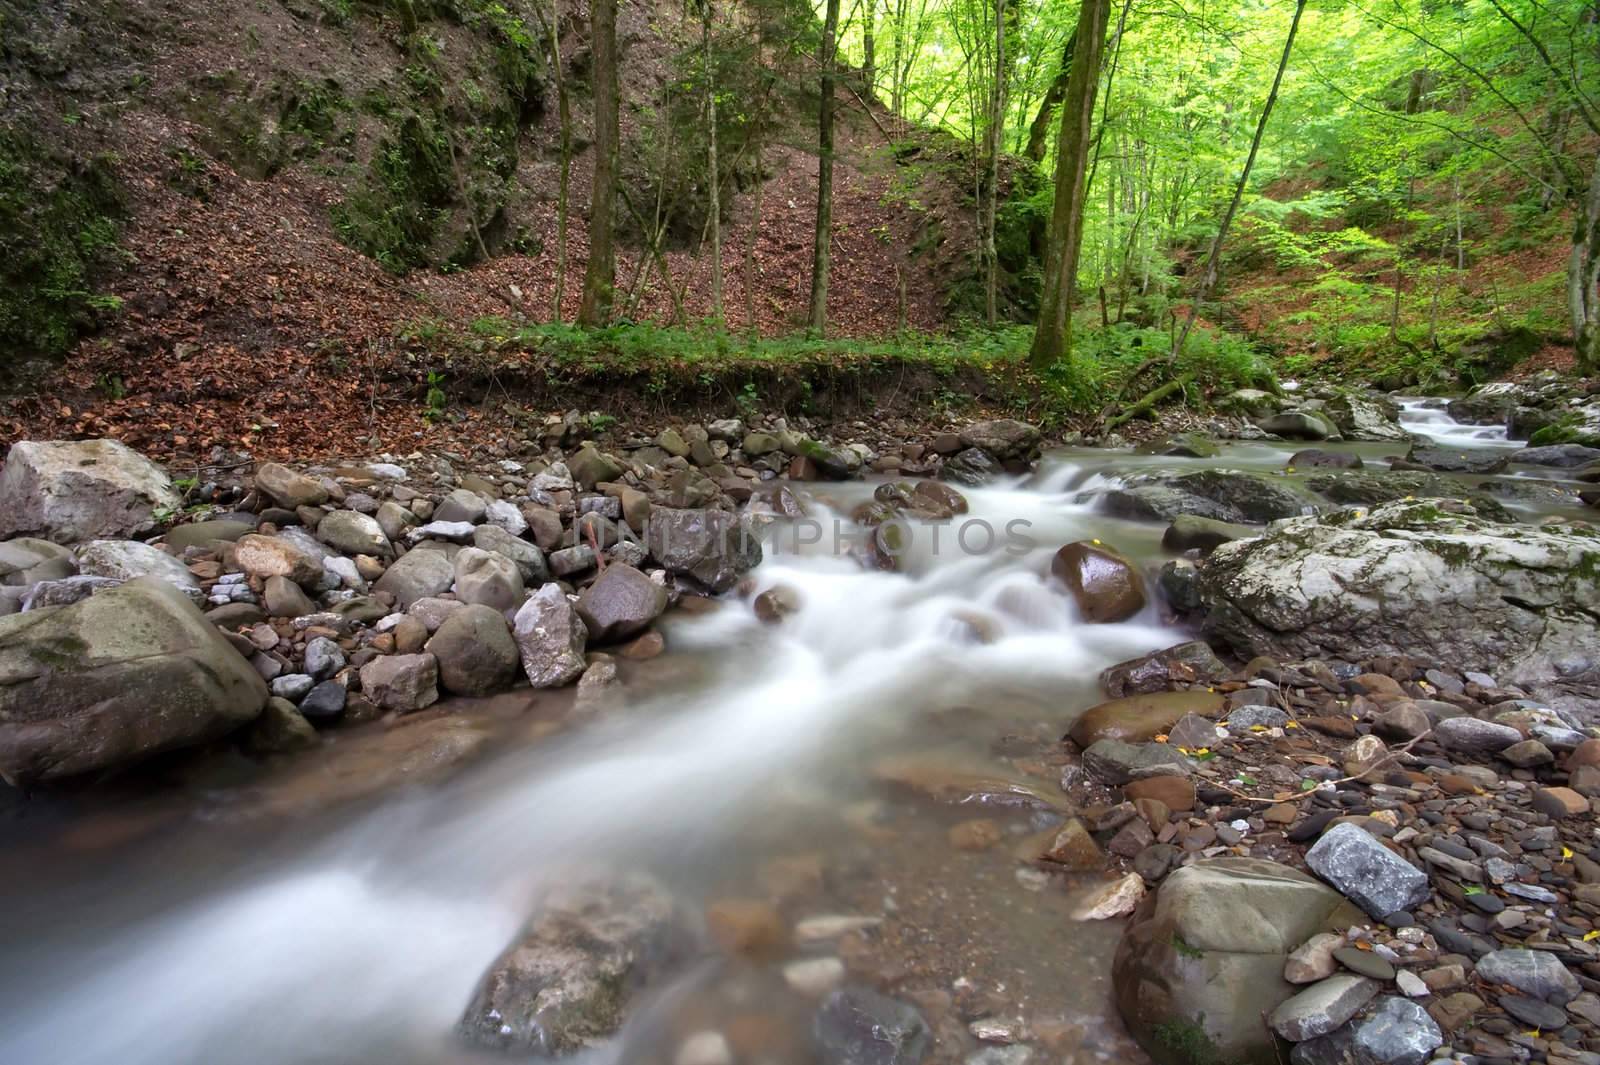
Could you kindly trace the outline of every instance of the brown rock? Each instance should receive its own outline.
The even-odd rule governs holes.
[[[1069,733],[1071,740],[1085,749],[1100,739],[1113,739],[1131,743],[1145,742],[1168,730],[1187,714],[1214,716],[1222,711],[1226,699],[1220,694],[1197,690],[1134,696],[1102,703],[1084,712],[1073,725]]]
[[[1089,871],[1104,868],[1105,860],[1098,846],[1081,821],[1076,818],[1070,818],[1049,837],[1045,850],[1039,855],[1039,859],[1061,866],[1070,871]]]
[[[664,637],[657,631],[651,630],[620,647],[617,653],[622,657],[632,660],[647,660],[660,655],[665,649]]]
[[[989,819],[974,819],[956,824],[948,830],[947,837],[952,847],[965,851],[979,851],[988,849],[998,843],[1003,837],[1002,831],[997,823]]]
[[[1565,787],[1552,787],[1536,789],[1533,798],[1534,808],[1552,817],[1561,818],[1581,815],[1589,812],[1590,806],[1589,801],[1575,790]]]
[[[1158,776],[1130,782],[1123,788],[1124,796],[1137,804],[1140,799],[1153,799],[1163,804],[1171,811],[1188,811],[1194,808],[1196,797],[1195,786],[1188,777],[1172,776]]]
[[[1065,583],[1086,620],[1093,623],[1105,623],[1123,621],[1139,612],[1146,603],[1144,580],[1132,562],[1114,551],[1096,542],[1080,541],[1062,546],[1052,561],[1052,574]]]
[[[1565,765],[1569,771],[1580,766],[1600,766],[1600,739],[1592,738],[1583,741],[1571,752],[1567,756]]]
[[[775,908],[762,900],[725,899],[710,904],[706,912],[706,928],[714,941],[728,953],[760,956],[778,953],[788,944],[788,933],[785,924]]]

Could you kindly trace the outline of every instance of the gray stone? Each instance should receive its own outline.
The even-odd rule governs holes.
[[[375,516],[381,530],[390,541],[400,540],[408,531],[420,523],[416,515],[410,510],[391,500],[383,502],[379,507]]]
[[[266,684],[252,666],[181,592],[161,580],[141,578],[69,606],[0,617],[0,776],[17,787],[128,765],[153,754],[216,738],[256,718],[268,698]]]
[[[1504,453],[1491,449],[1466,449],[1419,443],[1412,446],[1406,457],[1406,462],[1435,471],[1449,473],[1488,474],[1501,472],[1508,465]]]
[[[0,540],[27,534],[62,544],[100,538],[125,538],[151,531],[162,516],[175,513],[183,504],[165,472],[118,441],[106,440],[38,442],[24,440],[13,444],[0,471]]]
[[[1450,750],[1479,755],[1497,754],[1524,739],[1518,730],[1509,726],[1470,717],[1463,716],[1442,720],[1434,728],[1434,738],[1443,746]]]
[[[1591,535],[1559,526],[1505,525],[1442,510],[1438,501],[1388,504],[1360,517],[1351,513],[1286,521],[1259,538],[1222,545],[1214,552],[1202,574],[1202,594],[1209,607],[1204,631],[1229,643],[1244,656],[1267,655],[1283,659],[1336,656],[1355,660],[1394,654],[1449,662],[1457,669],[1488,670],[1508,684],[1576,691],[1600,684],[1600,629],[1592,621],[1600,611],[1600,574],[1593,567],[1597,544]],[[1506,746],[1522,737],[1496,731]]]
[[[288,700],[292,702],[301,699],[312,690],[316,682],[314,678],[304,673],[282,674],[269,683],[269,690],[272,696]]]
[[[504,616],[490,606],[468,605],[454,612],[441,623],[426,645],[426,650],[437,658],[440,682],[446,691],[469,696],[481,696],[510,687],[515,679],[520,661],[519,650]]]
[[[434,520],[413,529],[406,535],[407,542],[414,545],[430,539],[459,544],[470,542],[475,536],[476,526],[469,522]]]
[[[168,531],[165,537],[166,544],[180,556],[190,547],[202,548],[217,541],[232,542],[253,531],[256,527],[253,523],[237,520],[220,519],[195,522],[175,527]]]
[[[1478,977],[1489,984],[1505,984],[1536,998],[1562,1005],[1572,1001],[1583,990],[1578,981],[1557,956],[1548,952],[1520,949],[1501,949],[1478,958],[1476,969]]]
[[[513,631],[525,673],[535,688],[558,687],[576,680],[587,665],[584,652],[588,634],[584,623],[573,605],[557,585],[548,583],[529,597],[514,618]]]
[[[315,529],[317,539],[335,549],[348,555],[368,555],[381,558],[393,555],[393,548],[382,527],[376,519],[352,510],[338,510],[324,516]]]
[[[1291,439],[1310,440],[1325,440],[1335,435],[1331,422],[1306,411],[1287,411],[1255,420],[1254,424],[1264,432]]]
[[[419,599],[438,595],[449,590],[455,581],[455,569],[449,557],[439,550],[414,549],[391,564],[374,585],[375,590],[392,594],[401,609],[408,608]]]
[[[362,667],[360,671],[362,693],[375,704],[385,709],[406,712],[425,708],[438,700],[437,680],[438,676],[437,662],[432,654],[421,654],[378,656]]]
[[[468,1041],[479,1046],[541,1057],[562,1057],[602,1045],[620,1030],[634,1001],[693,958],[693,940],[683,916],[662,888],[639,875],[617,881],[575,884],[552,893],[526,928],[489,968],[477,986],[457,1028]]]
[[[77,565],[81,575],[128,581],[143,577],[152,577],[165,581],[196,602],[204,598],[199,582],[182,562],[158,548],[137,541],[123,540],[96,540],[79,546],[76,550]]]
[[[344,684],[337,680],[327,680],[315,685],[300,702],[298,709],[302,716],[313,722],[326,722],[334,720],[342,716],[346,708],[348,692]]]
[[[927,1023],[914,1007],[864,987],[845,987],[831,993],[821,1004],[814,1019],[813,1032],[820,1061],[825,1065],[919,1065],[932,1041],[932,1033]]]
[[[1288,866],[1249,857],[1201,860],[1169,874],[1152,900],[1142,905],[1131,920],[1116,951],[1112,971],[1114,999],[1130,1033],[1158,1063],[1199,1061],[1203,1050],[1214,1061],[1240,1065],[1277,1065],[1277,1043],[1262,1019],[1297,991],[1283,976],[1289,952],[1313,936],[1342,925],[1355,915],[1332,890]],[[1176,1030],[1196,1048],[1193,1058],[1178,1057],[1165,1040]]]
[[[996,419],[972,424],[961,431],[958,438],[964,448],[979,448],[1002,461],[1013,459],[1027,461],[1037,456],[1039,450],[1040,430],[1035,426],[1012,419]]]
[[[484,605],[503,612],[514,611],[521,606],[526,593],[520,570],[513,561],[503,556],[474,547],[466,547],[457,554],[454,566],[456,595],[464,603]]]
[[[1274,707],[1264,706],[1243,706],[1232,711],[1226,720],[1227,727],[1234,732],[1247,732],[1253,728],[1281,728],[1288,722],[1288,715],[1283,711]]]
[[[436,507],[432,516],[434,521],[449,523],[464,523],[476,526],[483,521],[487,512],[487,502],[483,497],[474,492],[463,489],[456,489],[449,493]]]
[[[548,558],[550,569],[555,576],[564,578],[585,572],[596,567],[597,557],[593,548],[586,544],[582,544],[551,552]]]
[[[1281,1036],[1293,1042],[1298,1042],[1328,1033],[1348,1021],[1377,994],[1380,984],[1374,980],[1350,974],[1336,974],[1309,986],[1278,1005],[1271,1013],[1267,1023]]]
[[[1078,502],[1097,502],[1109,514],[1134,520],[1175,522],[1187,514],[1230,524],[1261,523],[1303,515],[1315,502],[1290,484],[1272,481],[1258,475],[1226,470],[1202,470],[1181,474],[1150,474],[1128,479],[1125,486],[1079,495]],[[1222,545],[1219,537],[1213,548]]]
[[[1296,1045],[1289,1057],[1291,1065],[1424,1065],[1444,1040],[1439,1027],[1420,1005],[1406,998],[1383,997],[1366,1015],[1331,1033]]]
[[[592,444],[586,443],[574,454],[567,459],[566,466],[570,470],[572,479],[585,488],[593,488],[598,484],[614,481],[621,475],[623,466],[611,456],[598,451]]]
[[[254,479],[256,487],[280,505],[291,510],[304,506],[317,506],[327,501],[329,494],[326,487],[318,480],[291,470],[278,463],[270,462],[261,465],[255,472]]]
[[[588,631],[590,640],[601,643],[627,638],[643,630],[666,609],[668,597],[665,587],[631,566],[615,564],[609,566],[582,592],[576,608]]]
[[[293,752],[315,746],[319,740],[315,729],[292,703],[284,698],[274,697],[268,699],[263,711],[247,729],[244,738],[245,746],[252,754],[265,755]]]
[[[1526,448],[1510,454],[1510,462],[1564,468],[1583,466],[1600,461],[1600,449],[1576,444],[1560,444],[1547,446]]]
[[[948,458],[940,468],[938,475],[941,480],[950,481],[972,487],[981,486],[1001,475],[1004,471],[997,459],[981,448],[969,447]]]
[[[1367,832],[1353,824],[1343,824],[1330,828],[1306,854],[1306,865],[1318,876],[1332,885],[1373,917],[1378,918],[1421,904],[1430,897],[1429,881],[1425,874],[1392,852]]]
[[[646,544],[652,556],[671,573],[692,578],[713,592],[722,592],[732,587],[743,573],[755,567],[762,560],[762,549],[756,533],[733,514],[719,510],[658,508],[652,508],[647,526]]]
[[[1142,694],[1153,694],[1169,690],[1175,682],[1210,682],[1223,680],[1230,672],[1206,643],[1193,640],[1109,667],[1100,674],[1101,685],[1110,697],[1119,698]]]
[[[517,567],[526,586],[536,587],[550,580],[550,574],[544,554],[537,545],[521,539],[497,524],[481,525],[475,530],[473,543],[477,548],[497,554],[511,560]]]
[[[317,680],[326,680],[345,667],[346,661],[343,651],[335,641],[323,636],[317,636],[306,643],[304,655],[304,670]]]
[[[268,616],[295,618],[315,613],[315,605],[298,584],[286,577],[274,575],[264,581],[263,602]]]
[[[1103,782],[1118,786],[1143,777],[1163,775],[1187,775],[1190,771],[1189,762],[1183,755],[1168,745],[1155,743],[1131,744],[1110,738],[1097,740],[1084,751],[1082,760],[1085,771]]]

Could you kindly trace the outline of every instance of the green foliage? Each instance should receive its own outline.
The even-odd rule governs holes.
[[[443,418],[448,399],[443,387],[445,379],[438,371],[430,371],[427,376],[427,389],[424,400],[425,415],[431,421]]]
[[[65,354],[97,312],[120,310],[121,300],[94,292],[93,277],[115,254],[122,206],[111,159],[97,158],[78,164],[51,158],[36,139],[20,132],[0,130],[0,372],[9,369],[10,360],[36,356],[56,357]]]
[[[365,179],[332,212],[333,225],[341,240],[377,259],[385,268],[397,273],[432,262],[432,245],[441,222],[455,196],[448,136],[423,116],[414,114],[403,120],[394,136],[381,143]]]

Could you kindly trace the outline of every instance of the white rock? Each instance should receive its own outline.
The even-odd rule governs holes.
[[[880,926],[884,920],[880,917],[841,915],[823,915],[803,919],[794,927],[795,940],[800,943],[824,942],[837,939],[846,934]]]
[[[783,967],[783,978],[791,988],[801,993],[817,997],[824,995],[842,983],[845,976],[845,966],[841,960],[835,957],[822,957],[805,959],[789,963]]]
[[[1099,920],[1128,915],[1135,909],[1145,893],[1145,885],[1142,877],[1135,873],[1131,873],[1093,892],[1078,904],[1072,915],[1076,921]]]

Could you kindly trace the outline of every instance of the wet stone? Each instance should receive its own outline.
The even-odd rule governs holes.
[[[1496,1001],[1499,1006],[1518,1021],[1537,1029],[1554,1030],[1565,1026],[1568,1022],[1566,1011],[1558,1007],[1525,995],[1500,995]]]
[[[1395,977],[1395,968],[1390,962],[1370,951],[1365,951],[1352,947],[1342,947],[1333,951],[1332,957],[1346,969],[1365,977],[1380,981],[1389,981]]]
[[[931,1030],[922,1016],[914,1007],[865,988],[851,987],[835,991],[824,1000],[813,1021],[813,1033],[822,1065],[917,1065],[925,1055],[932,1038]]]

